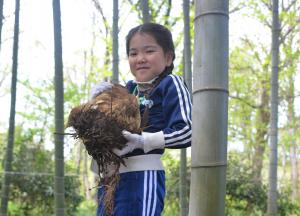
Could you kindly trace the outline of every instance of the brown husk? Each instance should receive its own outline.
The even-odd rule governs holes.
[[[119,175],[118,171],[121,163],[125,164],[124,163],[123,159],[117,155],[112,152],[112,148],[116,148],[120,149],[125,146],[127,140],[123,137],[121,131],[125,128],[121,128],[114,120],[109,117],[105,116],[105,114],[94,109],[82,109],[78,114],[78,118],[74,121],[72,125],[75,130],[74,138],[81,139],[89,155],[91,155],[96,161],[98,165],[99,169],[99,173],[104,174],[103,177],[99,175],[100,179],[100,184],[104,186],[105,190],[104,197],[102,197],[104,206],[105,215],[112,215],[113,208],[114,204],[114,195],[119,179]],[[111,176],[105,176],[105,173],[111,172]],[[112,167],[116,170],[109,170],[107,169]],[[115,166],[108,166],[113,164]]]
[[[112,152],[113,148],[121,149],[125,146],[127,141],[121,133],[124,129],[134,133],[140,133],[140,119],[138,105],[135,97],[129,94],[125,88],[119,85],[117,85],[111,90],[102,93],[92,100],[85,104],[74,108],[71,112],[68,120],[67,127],[73,127],[75,130],[73,137],[82,141],[89,155],[91,155],[98,165],[99,169],[100,185],[104,187],[104,196],[100,198],[99,202],[103,202],[104,206],[104,214],[108,216],[113,215],[114,201],[114,194],[119,181],[119,168],[121,164],[125,165],[123,159]]]

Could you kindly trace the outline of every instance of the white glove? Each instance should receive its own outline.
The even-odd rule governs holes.
[[[106,90],[111,89],[113,86],[113,84],[108,82],[103,81],[99,83],[94,86],[93,87],[91,90],[91,94],[90,92],[91,98],[94,98],[99,94],[105,91]]]
[[[141,149],[146,153],[152,150],[157,149],[163,149],[165,145],[164,135],[162,131],[161,131],[154,133],[142,132],[142,134],[140,135],[131,133],[125,130],[121,132],[123,135],[128,141],[123,149],[119,150],[120,149],[113,149],[113,152],[119,156],[122,156],[127,154],[131,152],[136,149]]]

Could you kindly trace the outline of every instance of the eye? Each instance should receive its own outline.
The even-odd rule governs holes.
[[[154,49],[150,49],[145,51],[147,52],[145,53],[152,53],[156,51]]]
[[[138,54],[135,52],[130,52],[129,55],[129,57],[134,57]]]

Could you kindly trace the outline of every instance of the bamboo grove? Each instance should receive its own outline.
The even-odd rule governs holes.
[[[125,52],[125,35],[130,28],[144,22],[156,22],[167,26],[172,32],[176,48],[175,73],[183,76],[193,98],[193,147],[186,150],[167,150],[163,158],[167,179],[167,191],[163,216],[212,215],[300,215],[299,165],[300,145],[300,91],[299,87],[300,71],[300,0],[233,0],[229,1],[213,0],[118,0],[110,1],[90,0],[16,1],[0,0],[0,102],[1,106],[0,131],[0,159],[2,163],[0,170],[1,207],[0,215],[95,215],[97,206],[96,195],[98,178],[90,172],[90,158],[82,145],[67,136],[62,136],[69,111],[74,107],[88,100],[91,87],[102,80],[123,84],[131,78]]]

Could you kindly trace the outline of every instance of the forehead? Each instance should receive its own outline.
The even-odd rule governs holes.
[[[155,38],[150,34],[137,32],[137,34],[136,32],[130,40],[129,45],[130,50],[131,49],[134,49],[144,47],[154,46],[155,47],[160,47]]]

